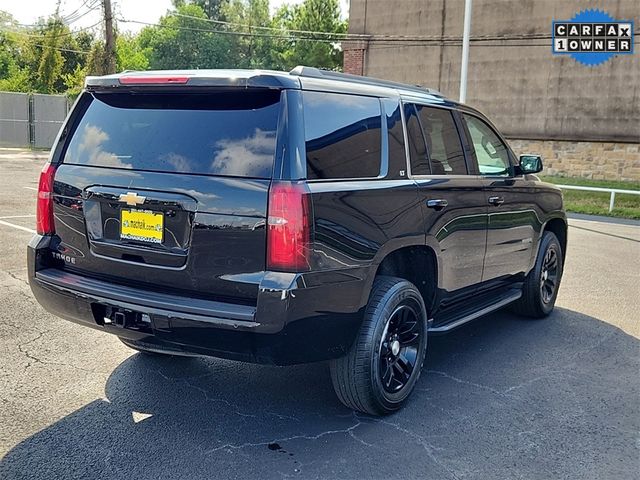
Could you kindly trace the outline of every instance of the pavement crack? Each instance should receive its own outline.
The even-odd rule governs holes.
[[[315,435],[303,434],[287,437],[277,438],[265,441],[252,443],[253,442],[248,442],[240,444],[226,444],[206,451],[207,454],[213,453],[222,450],[230,451],[243,449],[249,447],[254,447],[265,446],[276,443],[278,444],[295,440],[308,440],[313,441],[329,435],[340,434],[348,434],[361,443],[368,446],[373,446],[352,435],[352,431],[364,424],[354,413],[353,417],[357,419],[356,423],[344,429],[330,430],[324,431]]]
[[[422,446],[430,459],[447,473],[449,477],[454,480],[460,480],[456,473],[436,457],[437,448],[426,440],[425,438],[395,423],[379,418],[367,418],[372,422],[381,424],[392,427],[399,432],[413,439],[418,445]]]
[[[514,398],[518,398],[514,395],[510,395],[506,392],[500,391],[491,387],[474,382],[468,381],[451,375],[443,371],[433,370],[427,370],[426,373],[438,375],[460,384],[467,385],[476,388],[491,392],[496,395],[503,397]]]
[[[183,384],[190,388],[194,389],[202,394],[206,401],[222,403],[232,409],[236,415],[248,418],[257,418],[257,415],[242,412],[238,406],[227,400],[210,396],[207,390],[194,384],[189,381],[189,378],[176,378],[168,376],[161,372],[159,368],[155,372],[164,379],[170,381]],[[294,419],[300,421],[294,417],[291,417],[271,412],[264,412],[265,414],[275,416],[282,419],[287,418]]]
[[[59,366],[66,367],[81,371],[88,373],[109,373],[109,372],[91,369],[87,369],[79,366],[67,363],[44,360],[33,354],[25,347],[37,341],[53,330],[46,330],[41,332],[40,332],[34,337],[27,341],[17,345],[19,351],[30,360],[35,363],[46,366]],[[26,372],[33,364],[28,361],[24,369]]]
[[[6,272],[9,276],[15,280],[28,286],[28,281],[24,280],[24,279],[19,277],[14,273],[12,272],[7,270]]]

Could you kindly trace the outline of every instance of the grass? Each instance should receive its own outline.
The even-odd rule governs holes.
[[[608,212],[610,193],[602,192],[593,192],[570,190],[563,190],[565,207],[568,212],[596,215],[600,215],[633,219],[640,219],[640,195],[616,194],[613,212]],[[540,176],[543,181],[555,184],[624,189],[629,190],[640,190],[640,182],[611,181],[553,176]]]

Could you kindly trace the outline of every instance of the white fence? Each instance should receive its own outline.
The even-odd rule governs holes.
[[[593,187],[580,186],[566,185],[555,185],[562,189],[573,190],[577,190],[599,192],[603,192],[610,193],[609,213],[613,210],[614,206],[616,193],[636,195],[640,195],[640,190],[613,189],[609,188]]]

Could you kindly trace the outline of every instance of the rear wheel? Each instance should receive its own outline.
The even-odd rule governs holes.
[[[559,242],[555,234],[551,232],[544,232],[535,265],[526,277],[523,287],[523,296],[513,305],[515,313],[534,318],[542,318],[547,316],[553,311],[563,271],[563,253]]]
[[[380,276],[375,281],[359,334],[347,355],[330,363],[332,382],[337,395],[345,406],[368,414],[379,415],[390,413],[400,408],[412,391],[419,377],[426,353],[427,341],[427,315],[421,294],[413,284],[400,278]]]
[[[145,355],[155,357],[198,357],[198,355],[180,351],[178,350],[167,349],[154,345],[119,337],[120,341],[125,345]]]

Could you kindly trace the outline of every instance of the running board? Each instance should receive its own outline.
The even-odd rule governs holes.
[[[501,297],[500,300],[481,309],[466,315],[460,318],[436,327],[430,327],[428,330],[429,333],[444,333],[454,329],[464,324],[504,307],[518,299],[522,296],[522,291],[518,290]]]

